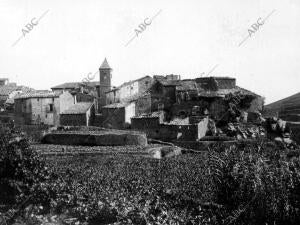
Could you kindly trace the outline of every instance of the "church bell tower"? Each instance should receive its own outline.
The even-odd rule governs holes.
[[[109,65],[106,58],[105,58],[99,69],[100,78],[99,95],[99,106],[98,108],[100,111],[102,107],[106,105],[106,92],[111,90],[111,82],[112,74],[111,76],[112,69]]]

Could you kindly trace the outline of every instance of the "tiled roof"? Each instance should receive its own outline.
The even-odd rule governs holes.
[[[249,95],[260,96],[250,91],[240,87],[236,86],[235,88],[229,89],[220,89],[216,91],[203,91],[205,90],[199,91],[198,96],[203,97],[224,97],[224,96],[229,94],[240,93],[242,95]]]
[[[36,98],[48,98],[59,97],[60,94],[49,91],[44,91],[42,92],[36,92],[22,93],[16,96],[15,99],[19,99]]]
[[[100,69],[111,69],[111,68],[108,63],[106,57],[100,67]]]
[[[79,83],[77,82],[66,82],[68,83],[64,83],[50,88],[53,89],[72,89],[79,88]]]
[[[18,86],[14,84],[15,85],[10,84],[6,85],[0,86],[0,95],[8,96],[10,94],[14,91],[18,91],[27,92],[33,91],[34,89],[24,86]]]
[[[115,103],[107,105],[106,105],[102,108],[121,108],[125,107],[131,103],[125,102],[121,102],[123,103]]]
[[[86,86],[95,87],[100,84],[99,83],[98,81],[94,81],[92,82],[67,82],[53,87],[50,89],[76,89],[80,87],[81,86],[88,85]]]
[[[88,102],[81,102],[76,104],[75,104],[71,106],[67,109],[60,114],[85,114],[90,108],[93,104],[94,103]]]

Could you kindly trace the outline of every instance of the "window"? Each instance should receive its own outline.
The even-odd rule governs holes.
[[[158,111],[160,111],[164,109],[164,104],[163,103],[159,103],[158,106]]]
[[[49,104],[49,112],[53,112],[53,104]]]
[[[193,116],[200,115],[200,107],[198,106],[193,106],[192,110],[192,114]]]

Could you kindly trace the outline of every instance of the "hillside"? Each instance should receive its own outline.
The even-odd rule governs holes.
[[[272,116],[278,114],[279,117],[285,120],[293,122],[300,122],[300,92],[296,94],[283,99],[267,105],[265,107],[264,114],[268,116]]]

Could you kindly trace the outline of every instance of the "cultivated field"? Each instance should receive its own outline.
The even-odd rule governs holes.
[[[272,224],[300,224],[300,164],[299,151],[290,151],[281,147],[274,142],[261,139],[255,141],[235,143],[230,146],[220,143],[209,147],[209,151],[191,154],[185,154],[169,158],[157,159],[152,158],[147,148],[135,146],[111,147],[91,147],[77,146],[43,145],[38,144],[29,146],[27,141],[17,133],[8,129],[2,129],[1,134],[1,145],[0,175],[2,176],[0,186],[0,218],[8,224],[51,224],[55,225],[72,224],[76,225],[85,224],[112,224],[116,225],[127,224],[147,225],[168,224],[184,224],[188,225],[199,224],[219,225],[236,224],[257,224],[261,225]],[[157,146],[151,144],[149,148]]]

